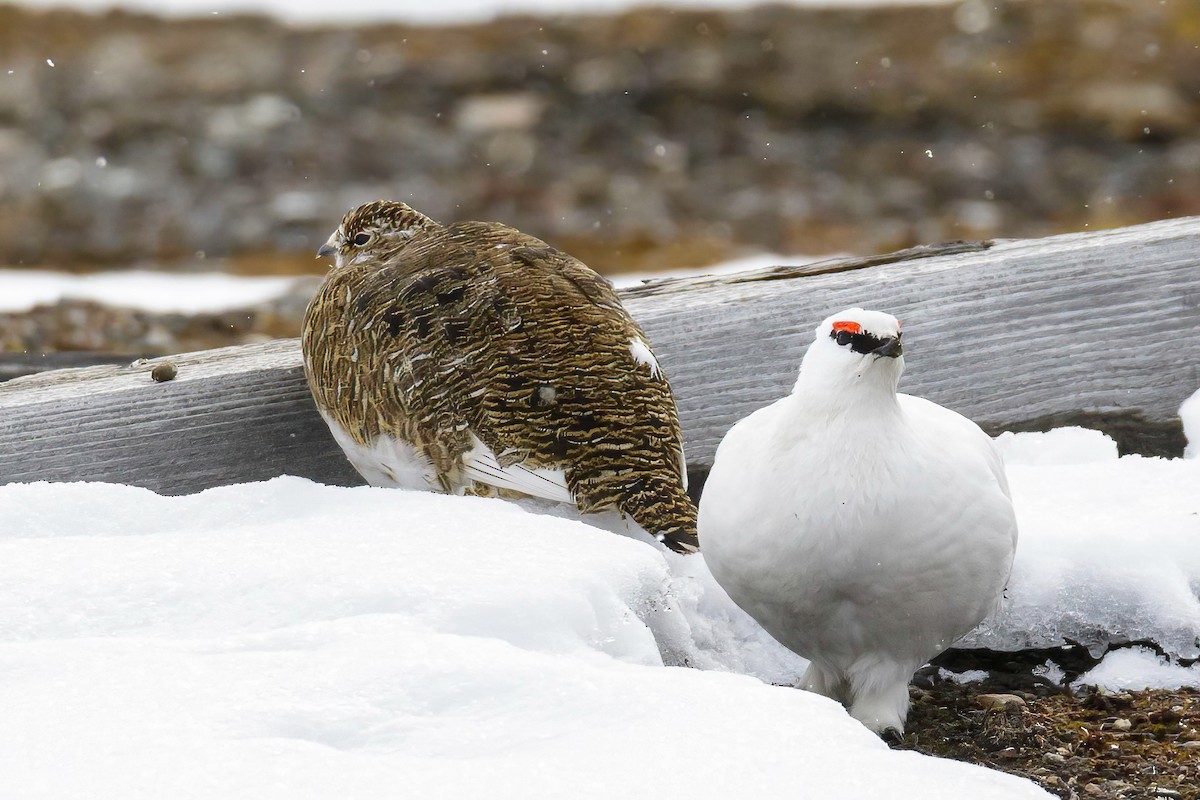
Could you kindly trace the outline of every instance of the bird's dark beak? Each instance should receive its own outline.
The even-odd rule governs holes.
[[[317,258],[326,257],[333,257],[336,253],[336,248],[328,242],[325,242],[318,250],[316,256]]]
[[[882,340],[883,344],[871,351],[871,354],[881,357],[886,357],[895,358],[902,355],[902,347],[900,337],[889,337]]]

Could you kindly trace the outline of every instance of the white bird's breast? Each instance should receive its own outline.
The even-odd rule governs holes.
[[[928,420],[852,422],[846,425],[797,424],[786,399],[738,423],[720,446],[700,504],[700,540],[711,570],[733,598],[785,644],[800,652],[857,652],[870,643],[905,636],[921,651],[968,632],[990,609],[1007,578],[1016,534],[1010,501],[988,467],[984,452],[988,442],[964,443]]]

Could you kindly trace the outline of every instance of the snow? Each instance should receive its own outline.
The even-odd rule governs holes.
[[[1005,608],[964,640],[967,645],[1006,649],[1057,646],[1066,638],[1085,644],[1098,657],[1109,643],[1152,639],[1174,657],[1200,657],[1200,471],[1200,460],[1151,458],[1136,456],[1117,457],[1115,445],[1099,432],[1062,428],[1045,434],[1004,434],[999,440],[1017,513],[1020,537]]]
[[[17,484],[0,487],[0,753],[0,796],[24,798],[255,798],[375,798],[401,792],[412,797],[677,797],[786,796],[876,798],[882,785],[895,797],[1048,798],[1028,781],[973,766],[889,749],[830,700],[735,672],[794,677],[803,663],[766,638],[715,589],[699,558],[672,557],[641,541],[602,532],[579,522],[531,514],[500,500],[451,497],[391,489],[326,487],[293,477],[177,497],[105,484]],[[665,666],[685,660],[704,669]]]
[[[1048,466],[1112,461],[1118,459],[1118,449],[1115,441],[1098,431],[1077,427],[1064,427],[1041,433],[1020,433],[1004,432],[994,440],[1004,459],[1007,471],[1020,466]]]
[[[298,278],[286,276],[241,276],[218,272],[188,273],[170,273],[145,270],[127,270],[82,274],[42,270],[0,269],[0,313],[21,313],[41,304],[52,304],[64,299],[88,300],[109,305],[162,313],[210,313],[253,306],[284,296],[296,286]],[[671,270],[653,273],[625,273],[611,277],[617,287],[636,286],[647,280],[725,274],[778,265],[797,265],[817,260],[810,256],[787,256],[762,254],[736,259],[705,267]]]
[[[253,12],[269,14],[294,23],[320,23],[351,24],[374,20],[384,20],[427,25],[485,22],[503,14],[536,14],[547,15],[615,13],[637,7],[651,6],[684,9],[740,9],[762,4],[765,0],[441,0],[437,3],[393,2],[389,0],[356,0],[333,4],[310,0],[147,0],[22,0],[17,4],[35,7],[67,7],[95,11],[121,7],[170,16],[207,16],[237,12]],[[822,8],[903,5],[941,5],[953,0],[785,0],[791,5]]]
[[[806,666],[736,608],[716,585],[700,556],[676,556],[642,541],[496,500],[363,487],[327,487],[288,477],[166,498],[140,488],[100,484],[14,484],[0,487],[0,748],[0,798],[374,798],[391,792],[399,775],[412,796],[556,796],[567,787],[575,797],[646,796],[716,798],[746,794],[875,797],[884,784],[895,797],[1048,797],[1024,780],[957,763],[889,749],[830,700],[790,688]],[[1200,627],[1200,459],[1118,458],[1111,441],[1095,431],[1062,430],[1000,437],[1022,532],[1005,610],[968,639],[991,647],[1053,646],[1070,637],[1100,648],[1110,641],[1151,639],[1175,657],[1196,657]],[[1111,652],[1080,681],[1108,689],[1200,686],[1200,669],[1134,646]],[[1049,661],[1040,673],[1061,682],[1062,670]],[[946,677],[967,682],[982,676],[968,672]]]
[[[1132,647],[1115,650],[1107,654],[1098,665],[1075,681],[1074,685],[1093,685],[1112,692],[1124,690],[1157,689],[1173,690],[1185,687],[1200,688],[1200,663],[1185,667],[1169,661],[1147,647]]]
[[[1181,404],[1179,412],[1187,442],[1185,453],[1185,458],[1200,458],[1200,388]]]
[[[202,313],[249,307],[285,295],[295,284],[297,279],[290,277],[244,277],[215,272],[174,274],[142,270],[133,270],[86,274],[74,274],[50,271],[0,269],[0,313],[26,311],[40,304],[52,304],[64,299],[88,300],[109,305],[157,312]]]

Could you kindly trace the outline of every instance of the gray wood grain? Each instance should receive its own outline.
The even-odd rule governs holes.
[[[1200,384],[1200,217],[1116,230],[1025,241],[939,245],[884,256],[762,270],[721,277],[657,281],[622,292],[625,304],[646,330],[676,390],[688,449],[689,467],[701,480],[723,433],[738,419],[788,392],[813,329],[826,315],[856,305],[890,311],[904,320],[907,369],[901,389],[952,407],[991,429],[1038,429],[1067,423],[1097,427],[1116,436],[1123,452],[1178,455],[1185,444],[1176,410]],[[208,351],[129,365],[59,370],[18,378],[0,385],[0,483],[35,480],[105,480],[143,486],[165,493],[186,493],[213,486],[292,474],[334,484],[360,484],[315,412],[303,379],[296,339]],[[178,378],[161,384],[150,379],[152,366],[165,359],[178,365]]]
[[[326,483],[352,485],[363,482],[344,459],[312,403],[303,376],[297,340],[291,339],[244,347],[225,348],[139,362],[126,366],[101,366],[40,373],[0,385],[0,483],[37,480],[84,480],[117,482],[147,487],[165,494],[188,493],[219,485],[265,479],[284,474],[306,476]],[[167,361],[177,365],[177,378],[160,384],[150,377],[155,365]]]
[[[12,353],[0,352],[0,382],[23,376],[56,369],[73,368],[103,364],[118,364],[130,362],[135,357],[127,355],[118,355],[107,353],[80,351],[64,351],[62,352]]]
[[[706,280],[691,279],[633,289],[622,300],[647,330],[676,391],[691,462],[708,465],[722,434],[739,418],[789,391],[814,328],[825,316],[856,305],[892,312],[904,322],[906,371],[900,389],[935,400],[975,420],[991,431],[1044,429],[1055,425],[1080,424],[1113,434],[1123,452],[1178,456],[1185,443],[1177,412],[1181,402],[1200,387],[1200,217],[1101,232],[1066,235],[1037,240],[998,241],[986,250],[896,261],[848,271],[829,270],[794,279],[778,268]]]

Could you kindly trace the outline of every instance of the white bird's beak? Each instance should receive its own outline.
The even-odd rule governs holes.
[[[900,338],[898,336],[885,338],[882,345],[871,351],[871,354],[881,357],[885,357],[896,358],[902,355],[902,347]]]

